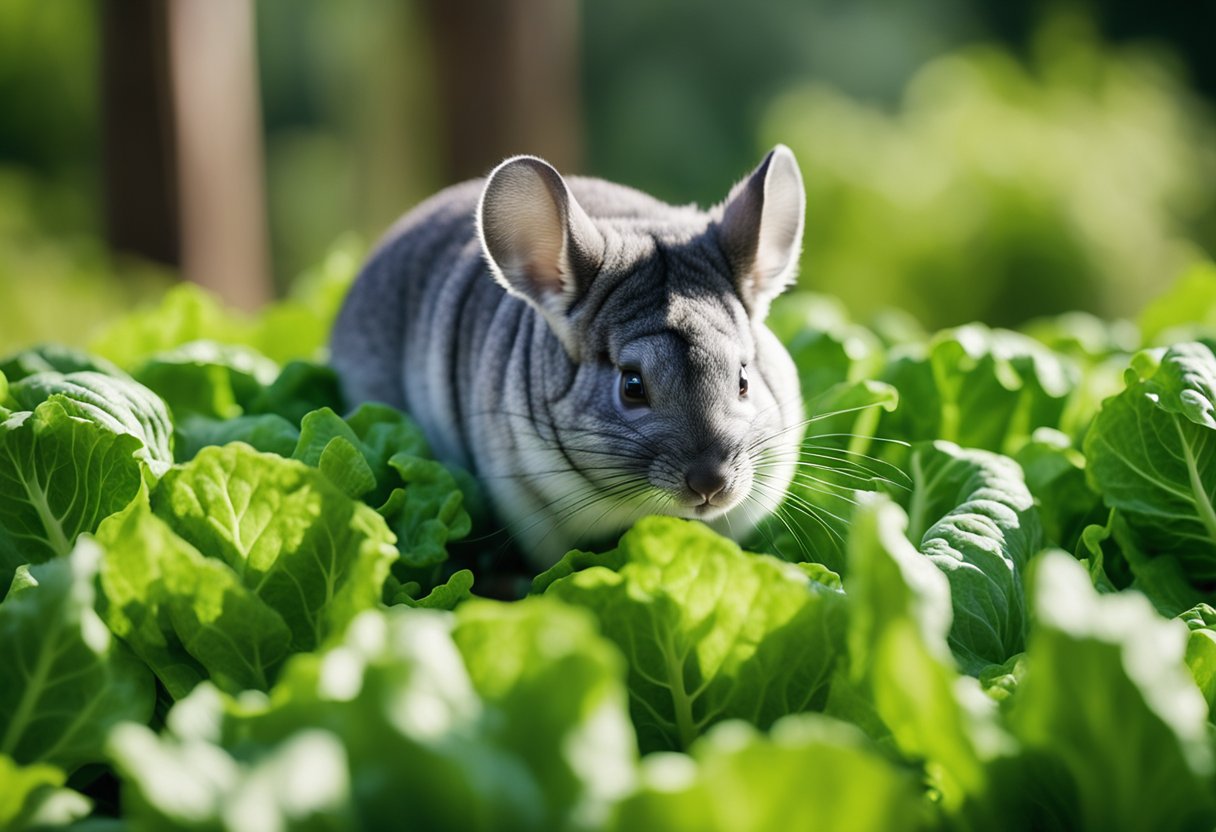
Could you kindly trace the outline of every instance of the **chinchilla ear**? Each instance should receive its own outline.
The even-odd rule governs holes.
[[[778,144],[752,174],[733,188],[730,195],[715,211],[719,218],[716,230],[719,244],[731,264],[738,293],[752,317],[763,321],[771,302],[795,280],[800,256],[805,214],[805,192],[797,161],[788,147]]]
[[[539,310],[564,343],[567,339],[565,312],[584,291],[599,268],[605,242],[593,223],[574,198],[562,176],[544,160],[530,156],[517,156],[503,162],[490,173],[483,190],[477,214],[480,241],[495,278],[509,292],[525,299]]]

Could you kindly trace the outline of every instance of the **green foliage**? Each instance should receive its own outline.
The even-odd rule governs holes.
[[[456,614],[404,609],[364,613],[333,649],[294,658],[269,696],[231,699],[205,684],[171,710],[162,737],[131,723],[112,734],[111,753],[128,783],[132,820],[161,829],[201,828],[257,810],[259,817],[289,828],[383,828],[395,826],[406,812],[411,823],[427,829],[589,828],[601,823],[610,802],[631,787],[635,762],[619,671],[620,657],[593,629],[587,616],[542,598],[509,605],[481,602],[464,606]],[[177,786],[185,781],[196,785],[187,792]],[[308,788],[288,788],[291,782],[311,784]]]
[[[152,678],[147,668],[119,643],[94,611],[94,582],[101,554],[95,545],[83,541],[70,555],[46,564],[20,568],[0,608],[0,721],[0,754],[20,765],[45,763],[71,772],[85,763],[100,762],[108,729],[124,720],[146,721],[151,715],[153,700]]]
[[[1158,287],[1204,249],[1212,249],[1216,196],[1210,186],[1216,167],[1216,124],[1174,73],[1150,53],[1104,48],[1081,17],[1059,17],[1038,36],[1025,62],[994,46],[974,46],[933,60],[910,77],[895,112],[850,98],[820,83],[793,89],[777,99],[766,117],[762,145],[784,142],[794,150],[805,172],[812,221],[807,224],[802,273],[804,285],[840,297],[854,312],[867,316],[887,304],[909,311],[933,329],[975,319],[1012,327],[1031,317],[1082,308],[1106,316],[1135,314]],[[1194,310],[1184,310],[1179,320],[1194,320]]]
[[[801,466],[783,506],[748,542],[755,555],[699,524],[668,517],[643,518],[608,552],[572,552],[532,582],[533,598],[497,603],[473,596],[525,585],[485,536],[466,541],[479,498],[469,475],[432,459],[418,426],[382,404],[346,412],[333,371],[309,360],[265,356],[252,323],[182,294],[161,331],[139,312],[117,363],[47,345],[0,360],[0,563],[14,579],[0,602],[0,823],[14,829],[83,823],[162,829],[364,829],[408,824],[429,829],[711,829],[1191,830],[1216,826],[1211,706],[1216,700],[1215,536],[1210,532],[1216,357],[1202,339],[1136,352],[1125,328],[1074,315],[1042,320],[1022,333],[970,325],[926,336],[894,319],[871,331],[850,321],[835,302],[795,293],[772,313],[810,391]],[[123,782],[119,806],[110,797],[98,771]],[[1161,332],[1200,330],[1170,322]]]
[[[595,564],[548,583],[545,594],[593,610],[605,634],[625,652],[630,664],[629,684],[634,722],[642,750],[686,749],[707,727],[723,719],[743,717],[764,728],[783,715],[823,707],[836,658],[843,645],[844,595],[810,579],[803,571],[773,558],[748,554],[699,525],[671,518],[642,519],[619,541],[615,569]]]
[[[1106,402],[1085,442],[1090,481],[1109,507],[1117,510],[1129,533],[1131,543],[1149,559],[1176,558],[1186,579],[1196,588],[1211,588],[1216,580],[1216,356],[1202,343],[1182,343],[1166,349],[1145,350],[1133,358],[1126,391]]]

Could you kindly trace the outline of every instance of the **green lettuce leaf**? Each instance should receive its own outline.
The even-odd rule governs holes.
[[[912,830],[927,828],[928,806],[922,802],[919,785],[910,771],[893,762],[853,726],[813,713],[782,717],[765,736],[743,722],[720,723],[693,744],[689,756],[672,753],[656,753],[644,758],[639,789],[620,804],[609,829],[623,831],[644,829],[697,832],[777,832],[790,829],[839,830],[845,832]]]
[[[46,372],[51,373],[68,374],[83,371],[93,371],[119,378],[125,378],[126,374],[111,362],[75,348],[56,344],[42,344],[20,351],[0,360],[0,373],[6,376],[10,382],[14,383],[32,375]]]
[[[218,448],[205,448],[190,462],[168,472],[152,496],[153,510],[171,529],[206,556],[218,559],[234,572],[241,583],[281,616],[291,631],[291,650],[313,650],[333,634],[339,633],[358,612],[378,604],[391,561],[397,557],[391,534],[381,517],[369,507],[346,496],[314,468],[236,443]]]
[[[964,447],[984,449],[1012,456],[1039,426],[1058,427],[1080,372],[1072,361],[1019,333],[972,324],[938,333],[926,345],[895,350],[881,378],[899,390],[900,408],[884,416],[879,435],[911,442],[938,439],[950,440]]]
[[[177,421],[175,455],[178,462],[186,462],[192,459],[205,447],[224,445],[234,442],[242,442],[258,450],[286,457],[291,456],[299,441],[299,430],[284,418],[275,414],[242,415],[234,419],[221,420],[195,416]]]
[[[550,816],[570,818],[579,825],[590,826],[601,823],[608,805],[632,787],[636,760],[636,741],[627,711],[627,694],[621,681],[625,665],[619,652],[598,633],[592,617],[545,597],[507,604],[477,599],[459,606],[452,637],[463,658],[473,687],[487,707],[501,715],[501,722],[493,726],[491,740],[521,758],[543,794]]]
[[[154,695],[152,675],[122,644],[117,642],[94,610],[94,585],[101,553],[95,544],[85,539],[67,558],[19,569],[7,597],[0,607],[0,686],[0,753],[23,765],[47,763],[71,772],[81,765],[102,760],[105,737],[112,726],[126,720],[144,722],[151,717]]]
[[[91,811],[92,801],[77,792],[63,787],[66,779],[64,771],[58,767],[39,763],[27,766],[20,766],[7,756],[0,753],[0,828],[10,832],[21,832],[28,829],[44,829],[64,826],[85,816]]]
[[[1216,610],[1206,604],[1199,604],[1178,617],[1188,628],[1189,632],[1185,655],[1186,664],[1205,699],[1210,715],[1216,707]]]
[[[627,717],[619,654],[596,633],[586,615],[541,598],[509,605],[483,601],[464,605],[458,614],[400,608],[365,612],[354,621],[342,642],[322,652],[293,657],[269,697],[247,694],[233,700],[204,683],[169,712],[162,737],[140,726],[125,726],[112,734],[111,755],[128,785],[123,808],[132,822],[156,829],[203,828],[250,818],[251,803],[272,823],[298,818],[325,828],[396,828],[407,815],[410,826],[427,830],[601,829],[611,803],[631,789],[636,756]],[[315,783],[316,795],[289,784]],[[256,799],[248,795],[252,782],[261,780]],[[289,772],[266,773],[296,760]]]
[[[388,461],[390,466],[399,476],[404,486],[393,490],[385,504],[378,509],[396,534],[402,565],[415,570],[433,568],[447,559],[447,544],[468,534],[471,528],[471,520],[463,505],[463,495],[452,473],[438,462],[403,453],[392,456]]]
[[[909,535],[921,552],[949,578],[953,611],[949,643],[964,672],[975,676],[988,664],[1000,664],[1024,649],[1026,614],[1021,573],[1030,558],[1042,548],[1042,531],[1032,496],[1025,486],[1020,468],[1010,459],[985,451],[962,449],[952,443],[941,441],[917,447],[910,461],[913,485],[909,500]]]
[[[1077,810],[1078,828],[1110,830],[1181,830],[1210,828],[1216,820],[1216,798],[1212,793],[1213,761],[1208,735],[1207,706],[1186,668],[1187,627],[1157,616],[1147,599],[1137,593],[1098,595],[1081,565],[1062,552],[1048,552],[1037,563],[1032,595],[1036,626],[1028,649],[1026,674],[1012,702],[1009,721],[1026,749],[1062,773]]]
[[[153,475],[158,477],[173,463],[172,444],[172,425],[163,401],[148,389],[126,377],[112,377],[89,370],[66,375],[48,373],[31,376],[12,386],[9,394],[21,409],[33,411],[43,402],[53,398],[61,404],[69,415],[96,423],[113,433],[133,436],[144,446],[136,455],[147,462]]]
[[[1109,507],[1117,509],[1128,527],[1135,548],[1151,559],[1175,558],[1192,585],[1209,592],[1216,587],[1216,357],[1206,345],[1189,342],[1161,350],[1142,351],[1133,360],[1126,391],[1106,402],[1085,442],[1089,479]]]
[[[293,425],[298,425],[308,413],[326,407],[340,411],[344,409],[338,376],[332,368],[321,364],[297,360],[287,363],[274,381],[262,389],[250,404],[249,411],[256,414],[273,414],[281,416]]]
[[[104,548],[98,583],[101,593],[99,611],[108,626],[154,671],[172,698],[180,699],[204,679],[234,694],[245,689],[267,689],[286,653],[292,634],[282,616],[241,581],[236,572],[218,560],[206,557],[152,513],[143,494],[126,509],[102,522],[96,538]]]
[[[471,589],[474,582],[474,575],[469,569],[461,569],[452,574],[447,581],[434,587],[427,595],[421,597],[421,587],[416,581],[399,586],[390,602],[428,609],[453,610],[462,602],[472,597]]]
[[[1000,809],[993,802],[994,779],[993,763],[1013,753],[1014,743],[1000,725],[996,702],[985,695],[976,679],[958,673],[947,639],[952,626],[951,586],[945,574],[913,547],[906,536],[907,518],[902,509],[882,496],[864,500],[854,514],[850,542],[850,578],[847,585],[851,602],[848,638],[850,671],[873,700],[876,713],[890,731],[892,742],[906,758],[926,761],[926,779],[939,796],[942,809],[951,815],[968,818],[974,828],[1002,829]]]
[[[132,434],[113,432],[97,422],[71,415],[72,403],[57,394],[34,410],[13,414],[0,425],[0,587],[6,587],[18,565],[29,562],[38,563],[70,552],[79,533],[93,531],[102,519],[128,505],[142,485],[141,465],[136,455],[146,450]]]
[[[643,518],[621,538],[618,548],[619,569],[595,565],[551,582],[544,593],[593,610],[606,634],[628,657],[631,709],[643,751],[687,748],[698,735],[715,722],[738,716],[764,728],[785,714],[822,708],[837,655],[843,650],[844,595],[808,578],[799,568],[767,556],[750,555],[702,525],[668,517]]]
[[[1062,432],[1049,428],[1038,428],[1014,458],[1024,473],[1027,487],[1034,497],[1047,542],[1069,551],[1075,550],[1086,526],[1104,522],[1108,512],[1103,507],[1100,496],[1089,487],[1085,473],[1085,458]]]
[[[133,370],[134,377],[165,400],[177,418],[193,415],[229,420],[246,412],[265,387],[271,384],[280,373],[276,364],[250,348],[207,341],[192,341],[167,351],[156,354]]]

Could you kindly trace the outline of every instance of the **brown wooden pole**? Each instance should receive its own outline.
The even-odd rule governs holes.
[[[101,92],[105,233],[111,248],[173,266],[179,265],[180,249],[175,133],[169,74],[167,8],[161,0],[103,0],[100,6],[101,50]]]
[[[441,147],[446,157],[446,179],[453,181],[482,175],[509,154],[529,153],[544,157],[564,172],[577,172],[582,162],[582,146],[578,46],[578,4],[573,0],[422,0],[435,48],[436,75],[443,128]]]
[[[182,275],[218,293],[227,303],[246,309],[256,308],[271,298],[262,136],[254,30],[254,10],[250,0],[168,0],[168,27],[180,194]]]

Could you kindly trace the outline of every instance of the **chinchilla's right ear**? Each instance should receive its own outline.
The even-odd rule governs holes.
[[[715,209],[718,216],[717,231],[718,242],[731,264],[736,290],[752,317],[763,321],[772,301],[796,279],[805,219],[805,190],[796,159],[788,147],[778,144],[750,176],[738,184],[724,202]]]
[[[482,246],[496,280],[512,294],[522,297],[539,311],[569,351],[574,347],[565,313],[583,292],[600,267],[604,246],[603,238],[571,193],[564,179],[552,166],[535,156],[516,156],[495,167],[486,181],[478,208],[477,221]]]

